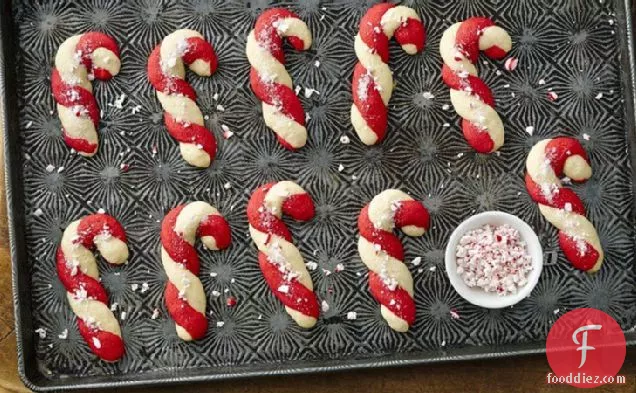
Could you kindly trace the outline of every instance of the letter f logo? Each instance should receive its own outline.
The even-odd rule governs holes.
[[[602,325],[586,325],[580,327],[573,332],[572,339],[575,344],[580,345],[577,349],[577,351],[581,351],[581,362],[578,368],[580,368],[585,364],[586,360],[586,355],[588,350],[593,350],[596,348],[587,345],[588,331],[591,330],[601,330]],[[582,331],[582,342],[579,342],[577,335]]]

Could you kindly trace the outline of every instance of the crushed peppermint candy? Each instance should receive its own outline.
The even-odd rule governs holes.
[[[152,316],[151,314],[151,319],[153,320],[157,319],[160,313],[158,308],[155,308],[153,311]]]
[[[518,59],[514,57],[511,57],[507,59],[504,64],[504,68],[508,71],[513,71],[517,68],[518,64]]]
[[[349,311],[346,316],[347,320],[356,320],[357,318],[357,313],[354,311]]]
[[[59,335],[58,333],[58,338],[64,340],[68,338],[68,329],[64,329]]]
[[[45,339],[47,335],[47,330],[41,327],[37,329],[36,328],[35,333],[37,333],[40,339]]]
[[[349,144],[350,142],[350,138],[348,136],[344,135],[340,137],[340,143],[345,144]]]
[[[305,91],[304,94],[305,98],[310,98],[314,93],[318,95],[320,94],[320,92],[316,90],[311,88],[305,87]]]
[[[222,123],[221,127],[223,131],[223,135],[224,139],[228,139],[232,137],[234,134],[235,133],[231,131],[227,125],[223,124]]]
[[[310,261],[305,264],[307,269],[311,271],[313,271],[317,269],[318,265],[316,262]]]
[[[468,287],[478,287],[487,292],[495,292],[501,296],[517,293],[520,288],[527,284],[527,276],[533,270],[531,257],[528,253],[526,244],[521,238],[519,231],[508,225],[494,226],[488,224],[468,232],[461,237],[456,249],[456,255],[457,273]]]
[[[321,309],[323,313],[329,312],[330,306],[326,300],[322,300],[321,305]]]

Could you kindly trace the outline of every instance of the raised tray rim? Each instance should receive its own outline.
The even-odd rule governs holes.
[[[514,349],[515,345],[504,345],[496,352],[491,352],[492,347],[473,347],[479,349],[470,354],[455,354],[450,350],[448,355],[436,357],[419,357],[415,354],[400,354],[378,358],[339,360],[337,364],[331,364],[327,361],[306,361],[307,366],[289,362],[269,364],[267,369],[249,370],[253,365],[225,368],[232,371],[216,374],[180,375],[175,372],[165,371],[161,377],[153,377],[159,371],[143,374],[134,379],[124,375],[116,376],[109,380],[105,377],[70,378],[53,381],[44,378],[37,368],[31,335],[32,329],[30,295],[31,290],[27,266],[23,263],[25,252],[22,199],[21,172],[17,168],[20,164],[18,135],[9,131],[18,128],[18,115],[16,98],[15,60],[13,56],[15,43],[8,38],[13,36],[12,1],[5,1],[0,16],[0,132],[3,138],[5,187],[12,278],[12,295],[14,308],[18,361],[18,374],[27,388],[40,392],[88,389],[168,385],[273,376],[310,374],[365,369],[421,365],[425,364],[518,357],[545,353],[545,341],[523,344],[524,349]],[[615,0],[617,7],[621,7],[616,15],[619,20],[619,27],[623,22],[625,36],[621,36],[621,48],[626,55],[622,59],[627,80],[622,81],[626,90],[625,103],[627,122],[631,127],[627,130],[631,145],[631,162],[636,164],[636,50],[634,46],[634,37],[631,0]],[[625,334],[627,347],[636,347],[636,330],[632,329]],[[634,183],[634,195],[636,195],[636,173],[633,173]]]

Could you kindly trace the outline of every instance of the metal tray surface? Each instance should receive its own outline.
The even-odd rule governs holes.
[[[351,77],[354,63],[353,40],[361,16],[372,1],[239,1],[83,0],[79,1],[16,1],[5,5],[2,13],[3,81],[2,123],[5,128],[6,165],[20,372],[29,388],[44,390],[200,381],[261,375],[301,373],[540,353],[548,330],[559,316],[576,307],[596,307],[617,318],[632,345],[636,320],[636,275],[634,264],[633,130],[633,61],[629,4],[620,1],[558,0],[405,1],[424,19],[429,35],[424,53],[410,57],[392,43],[391,60],[396,86],[391,102],[388,139],[379,146],[366,147],[356,138],[349,120]],[[443,253],[450,231],[471,214],[494,209],[514,213],[536,228],[545,251],[545,269],[533,295],[511,308],[490,311],[466,303],[451,287],[444,272]],[[127,355],[114,365],[97,360],[81,338],[54,268],[54,253],[67,223],[101,208],[118,218],[127,230],[131,252],[129,263],[119,269],[100,264],[103,282],[120,319]],[[319,298],[329,305],[314,329],[299,330],[267,288],[257,267],[256,250],[248,234],[245,207],[251,191],[268,180],[294,179],[311,193],[317,204],[317,217],[309,223],[288,222],[306,262],[316,262],[319,268],[311,272]],[[367,289],[366,269],[357,255],[355,222],[361,207],[379,191],[397,186],[424,202],[432,214],[432,229],[422,238],[404,239],[407,261],[416,285],[417,322],[407,335],[388,329]],[[476,155],[464,141],[445,86],[441,80],[438,47],[442,33],[451,23],[476,15],[491,16],[512,35],[519,66],[514,72],[503,71],[503,63],[480,58],[479,73],[493,89],[506,127],[506,142],[499,155]],[[562,135],[579,138],[591,156],[595,176],[585,183],[572,186],[583,199],[607,254],[601,273],[591,276],[573,269],[560,251],[555,229],[545,222],[524,189],[524,157],[536,140]],[[201,252],[201,278],[207,294],[210,325],[206,338],[192,344],[180,341],[163,305],[164,274],[160,260],[158,228],[165,212],[183,201],[204,200],[218,207],[233,227],[233,244],[226,252]],[[315,41],[307,52],[287,51],[288,66],[295,84],[318,92],[301,100],[310,118],[308,145],[294,154],[281,148],[263,122],[260,105],[249,88],[245,38],[262,9],[277,5],[291,7],[309,24]],[[208,170],[192,169],[181,159],[176,142],[165,132],[160,105],[146,77],[146,61],[151,50],[166,34],[183,27],[196,29],[212,42],[219,56],[219,70],[208,79],[187,75],[199,94],[198,102],[219,143],[218,157]],[[121,47],[122,72],[111,81],[93,84],[102,113],[99,154],[89,159],[71,153],[63,143],[49,81],[52,62],[58,46],[67,36],[93,29],[113,35]],[[226,141],[221,136],[223,124],[236,134]],[[231,294],[239,301],[233,308],[224,305]],[[555,91],[559,98],[552,103],[547,92]],[[46,329],[46,338],[34,333],[37,328]],[[344,134],[352,140],[348,145],[339,141]],[[419,266],[410,263],[416,256],[423,259]],[[340,262],[345,271],[334,272]]]

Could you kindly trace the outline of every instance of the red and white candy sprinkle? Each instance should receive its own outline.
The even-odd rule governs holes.
[[[504,66],[507,71],[513,71],[517,68],[518,64],[518,59],[514,57],[510,57],[505,61]]]
[[[499,226],[486,225],[466,233],[461,238],[456,249],[456,255],[457,273],[469,287],[478,287],[487,292],[495,292],[502,296],[516,293],[522,287],[526,285],[528,275],[533,269],[531,258],[527,250],[526,243],[522,241],[519,232],[510,226],[506,224]]]

